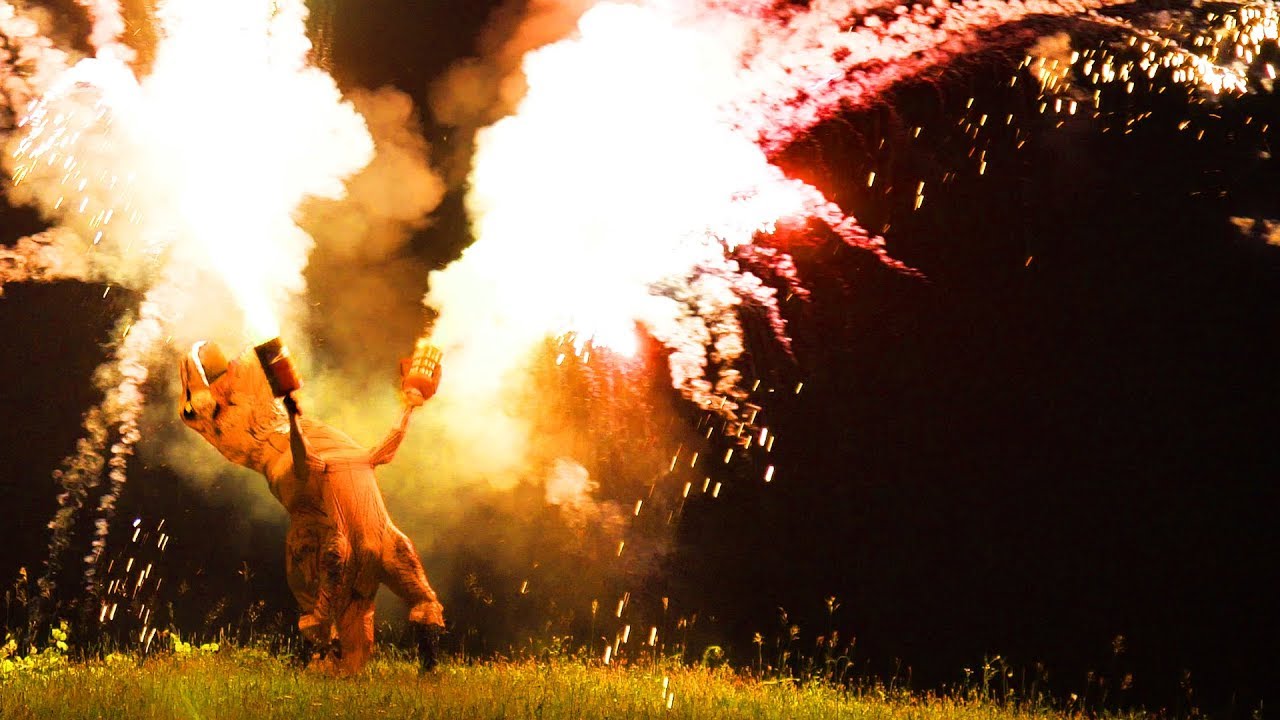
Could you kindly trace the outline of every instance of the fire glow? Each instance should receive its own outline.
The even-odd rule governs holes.
[[[345,192],[342,181],[369,163],[374,149],[363,119],[341,96],[331,77],[306,62],[311,47],[305,33],[306,8],[303,2],[209,4],[195,0],[168,0],[156,9],[160,38],[150,70],[139,80],[129,62],[132,54],[104,36],[105,28],[123,29],[117,13],[99,12],[94,37],[103,43],[96,57],[76,61],[26,109],[21,132],[11,139],[8,163],[16,186],[48,215],[88,240],[109,277],[145,288],[167,269],[190,276],[197,267],[212,272],[242,311],[247,339],[260,342],[279,333],[279,319],[292,295],[298,292],[311,241],[292,218],[304,197],[339,197]],[[188,276],[186,286],[199,295],[199,286]]]
[[[313,240],[294,222],[300,203],[308,197],[337,198],[346,192],[343,181],[369,163],[375,149],[364,119],[342,96],[331,77],[308,63],[307,6],[300,0],[225,3],[167,0],[155,6],[156,44],[151,62],[139,77],[134,50],[121,41],[125,27],[120,4],[106,0],[81,0],[92,23],[93,56],[78,59],[41,34],[39,22],[8,2],[0,2],[0,32],[8,42],[0,60],[0,90],[19,127],[7,137],[4,167],[12,179],[9,202],[35,206],[55,227],[18,243],[11,280],[71,277],[124,285],[145,295],[135,318],[122,320],[114,355],[95,376],[107,397],[84,415],[85,438],[58,475],[63,490],[52,527],[51,559],[41,585],[48,592],[77,512],[106,466],[110,486],[100,496],[93,549],[86,559],[90,586],[103,551],[115,501],[125,482],[127,462],[140,438],[139,424],[147,379],[175,332],[239,336],[241,341],[259,342],[274,336],[298,292]]]
[[[548,335],[570,335],[627,355],[634,351],[637,325],[668,348],[673,385],[699,406],[733,416],[748,394],[735,367],[745,350],[739,308],[749,303],[765,310],[779,343],[789,344],[776,288],[765,284],[734,254],[784,225],[820,219],[848,244],[874,253],[893,268],[909,270],[888,256],[883,240],[866,231],[814,187],[784,175],[769,155],[840,109],[867,103],[876,91],[959,52],[976,32],[1034,14],[1075,14],[1106,3],[994,2],[916,6],[887,24],[857,1],[813,3],[808,9],[779,10],[768,3],[679,3],[651,0],[640,3],[597,2],[582,15],[574,35],[525,55],[522,70],[527,92],[512,114],[478,131],[467,205],[477,240],[460,261],[433,275],[427,302],[441,312],[435,335],[465,367],[484,365],[489,379],[509,372]],[[804,297],[787,253],[772,250],[759,262]]]

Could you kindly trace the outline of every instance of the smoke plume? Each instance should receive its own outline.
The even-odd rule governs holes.
[[[563,39],[575,32],[580,17],[600,0],[507,0],[493,11],[477,42],[477,55],[456,62],[431,88],[430,108],[437,121],[457,130],[447,163],[453,183],[461,181],[468,172],[475,132],[513,112],[528,90],[522,66],[525,56],[530,52]]]

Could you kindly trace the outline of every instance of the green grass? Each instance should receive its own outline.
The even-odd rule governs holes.
[[[1083,717],[1079,714],[985,700],[978,697],[939,697],[873,690],[849,693],[821,683],[800,687],[788,682],[762,683],[725,670],[671,665],[667,668],[602,666],[569,660],[445,663],[433,674],[420,678],[412,662],[386,657],[374,661],[360,677],[336,679],[292,667],[260,650],[224,648],[216,652],[173,654],[144,660],[117,655],[104,662],[64,663],[38,671],[12,672],[0,678],[0,718],[306,718],[709,718],[868,718],[936,720],[1000,720]]]

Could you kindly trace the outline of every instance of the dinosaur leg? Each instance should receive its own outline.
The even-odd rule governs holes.
[[[351,548],[346,536],[330,523],[324,528],[325,534],[321,537],[316,555],[317,577],[314,607],[299,619],[299,629],[309,641],[321,647],[334,646],[338,640],[337,623],[351,602]]]
[[[385,536],[386,540],[382,552],[382,581],[409,606],[409,619],[411,623],[435,626],[444,626],[443,608],[428,581],[416,551],[410,540],[397,528],[389,523]]]
[[[338,669],[341,674],[348,675],[358,673],[372,657],[374,634],[374,598],[354,597],[347,605],[337,624],[338,638],[341,649],[341,657],[338,661]]]
[[[315,611],[321,579],[321,555],[325,540],[334,530],[331,523],[324,515],[317,513],[293,513],[286,539],[286,570],[288,584],[298,603],[301,613],[299,624],[307,644],[314,647],[317,643],[318,622]],[[309,649],[306,653],[309,661],[311,653]],[[322,638],[327,645],[328,636]]]
[[[414,639],[419,663],[419,674],[431,673],[437,665],[438,648],[442,629],[438,626],[433,626],[413,624]]]
[[[439,635],[444,626],[443,607],[429,584],[416,551],[410,540],[392,524],[388,523],[382,558],[383,582],[409,606],[409,620],[413,624],[421,671],[428,671],[434,668]]]

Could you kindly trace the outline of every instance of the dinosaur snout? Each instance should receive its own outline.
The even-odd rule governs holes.
[[[215,413],[217,404],[210,387],[213,382],[227,372],[228,363],[218,345],[202,341],[193,345],[191,349],[183,358],[180,365],[182,392],[180,399],[180,413],[183,420],[190,425],[202,417],[209,417]]]

